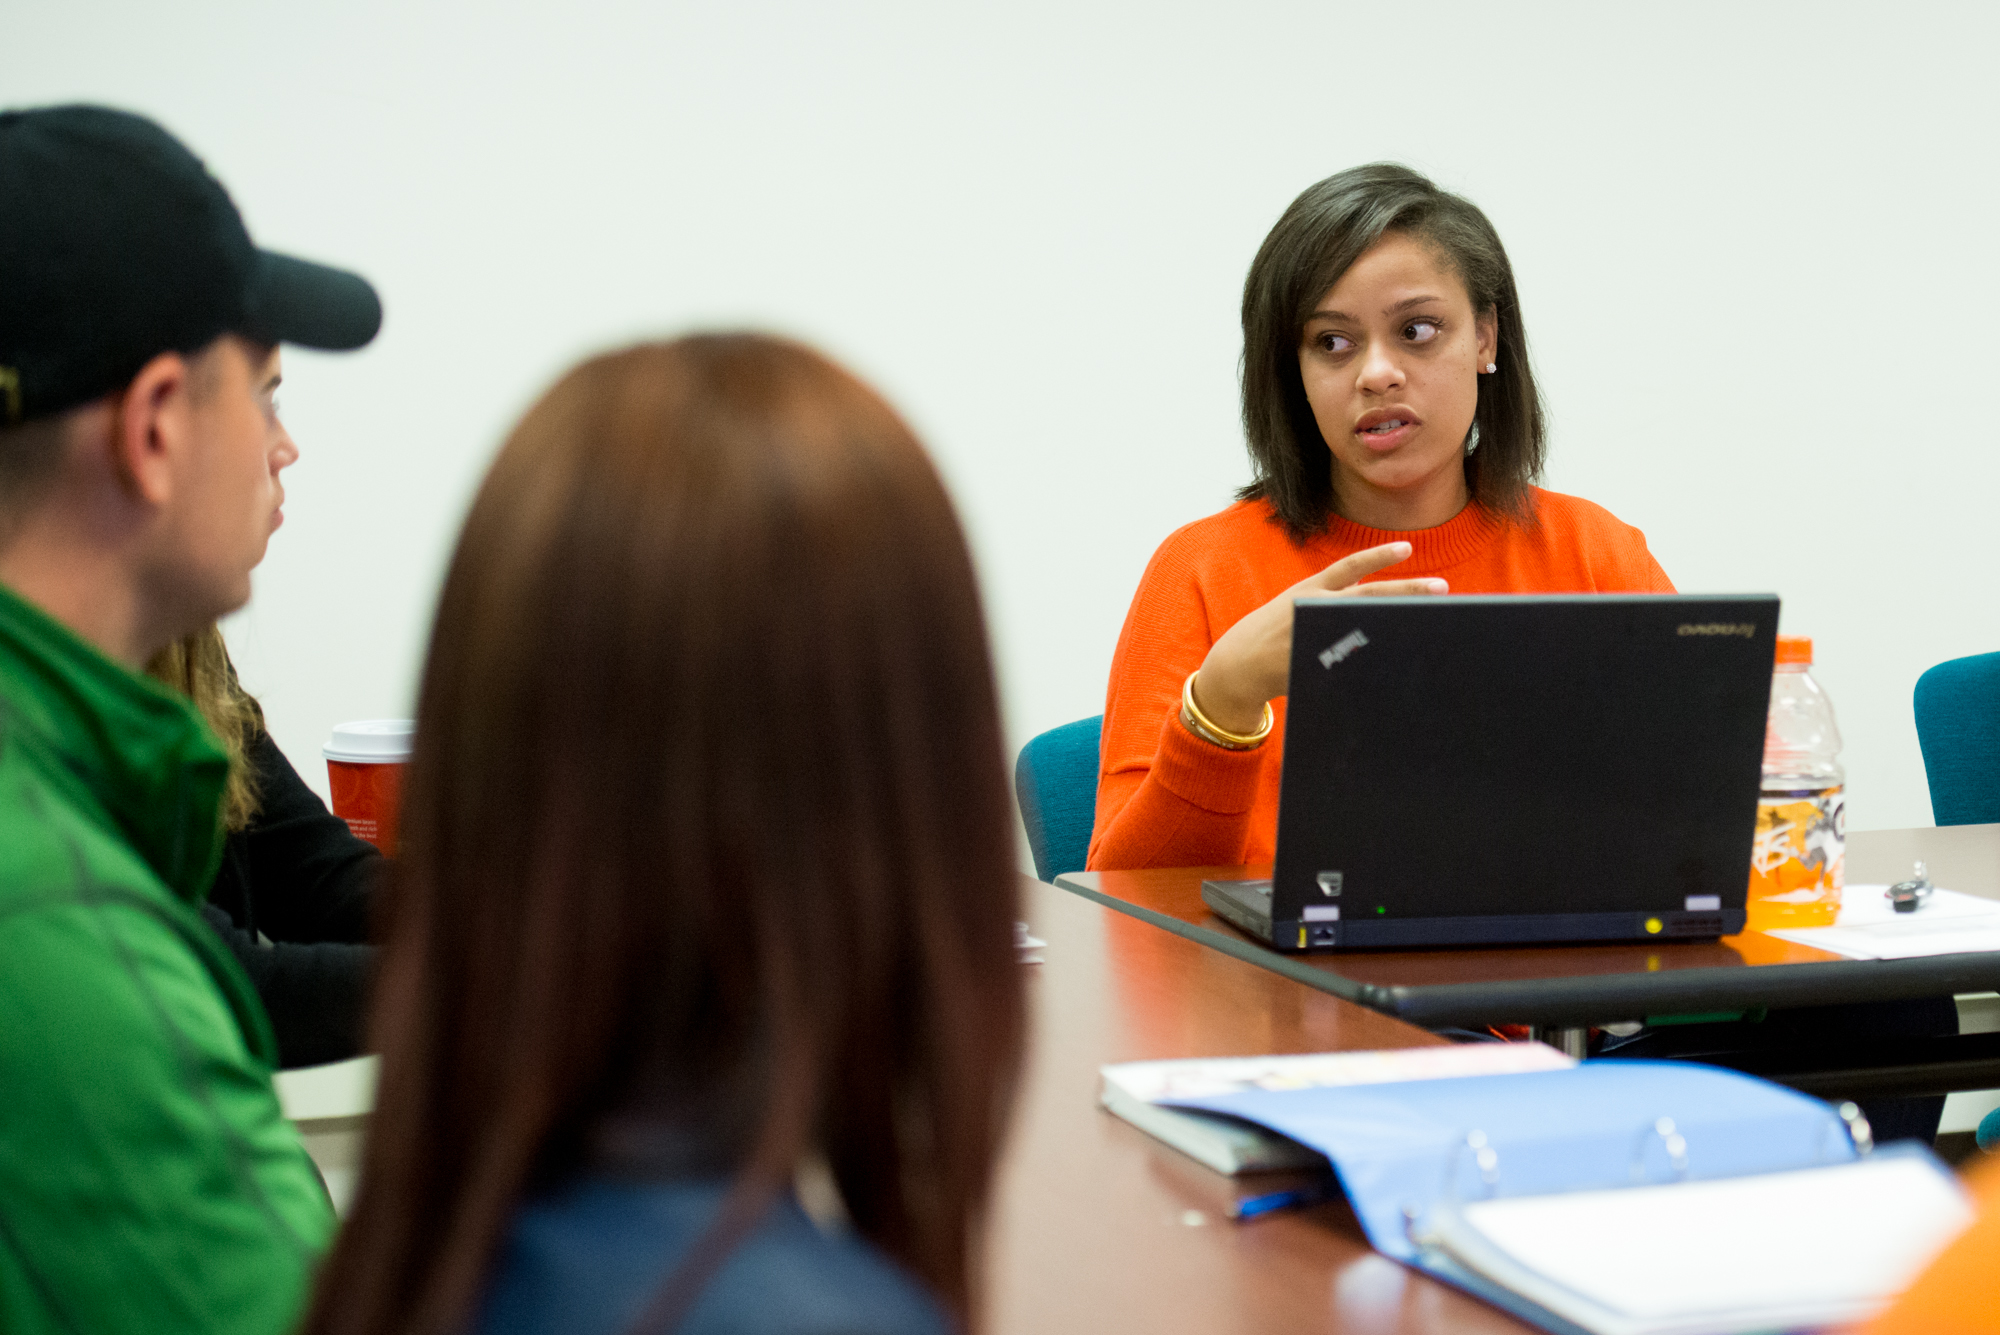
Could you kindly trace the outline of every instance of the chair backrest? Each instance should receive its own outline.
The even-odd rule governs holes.
[[[1924,759],[1935,822],[1938,826],[2000,822],[2000,652],[1949,660],[1922,674],[1914,690],[1915,720]]]
[[[1015,779],[1018,800],[1039,880],[1052,881],[1057,875],[1084,869],[1094,822],[1102,715],[1059,726],[1035,737],[1023,747],[1017,759]]]

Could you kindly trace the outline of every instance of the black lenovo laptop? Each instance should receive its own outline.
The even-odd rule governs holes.
[[[1273,880],[1204,882],[1204,903],[1252,937],[1285,951],[1711,937],[1743,930],[1779,601],[1773,596],[1589,595],[1299,599],[1296,610]]]

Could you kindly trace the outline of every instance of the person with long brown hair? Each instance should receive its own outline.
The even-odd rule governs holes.
[[[373,1020],[382,1076],[355,1208],[322,1276],[307,1332],[944,1331],[970,1322],[976,1245],[1022,1046],[1024,996],[1012,942],[1018,895],[997,697],[971,559],[943,485],[911,432],[875,393],[810,349],[760,335],[705,335],[601,356],[569,372],[517,425],[479,491],[448,570],[424,673]],[[828,1169],[849,1228],[820,1228],[802,1214],[792,1183],[812,1163]]]

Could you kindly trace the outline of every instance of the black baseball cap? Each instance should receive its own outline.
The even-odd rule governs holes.
[[[225,333],[328,350],[351,350],[370,342],[380,327],[382,306],[372,286],[356,274],[255,248],[226,190],[188,149],[156,123],[137,115],[101,106],[70,105],[0,112],[0,427],[46,417],[123,387],[152,358],[164,352],[194,352]]]

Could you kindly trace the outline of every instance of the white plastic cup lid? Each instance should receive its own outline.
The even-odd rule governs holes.
[[[408,760],[412,752],[415,722],[409,719],[373,719],[337,724],[323,750],[324,759],[346,763],[401,763]]]

